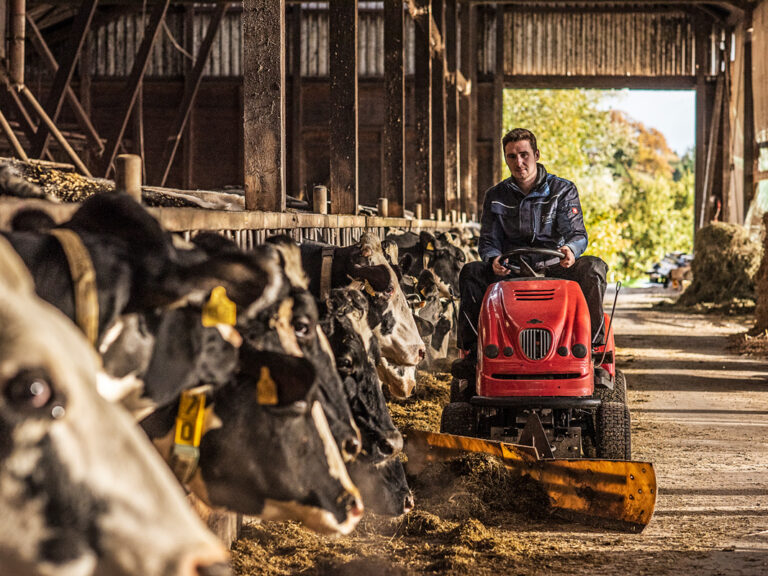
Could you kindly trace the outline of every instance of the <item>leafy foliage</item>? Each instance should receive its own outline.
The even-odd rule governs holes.
[[[692,152],[681,159],[669,148],[663,135],[655,129],[649,129],[620,112],[601,110],[599,104],[605,92],[592,90],[507,90],[504,101],[504,128],[527,127],[536,134],[543,163],[549,171],[575,182],[579,190],[590,242],[587,253],[599,256],[607,262],[614,280],[641,277],[652,263],[661,259],[665,253],[677,250],[688,251],[692,250],[694,170]]]

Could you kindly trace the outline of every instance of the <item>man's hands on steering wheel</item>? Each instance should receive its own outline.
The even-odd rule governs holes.
[[[555,250],[544,248],[523,248],[510,251],[494,258],[492,262],[492,267],[493,271],[496,276],[505,276],[509,274],[511,269],[508,263],[510,259],[516,260],[521,263],[523,262],[521,256],[535,254],[560,258],[560,265],[567,269],[575,263],[575,257],[569,246],[563,246]],[[527,265],[522,267],[530,269]]]

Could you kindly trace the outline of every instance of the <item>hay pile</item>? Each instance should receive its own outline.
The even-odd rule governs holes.
[[[760,263],[762,248],[751,239],[747,231],[739,225],[722,223],[715,223],[699,229],[695,240],[694,259],[692,263],[693,281],[677,301],[680,306],[692,306],[702,303],[724,304],[755,299],[755,279]]]
[[[49,167],[43,164],[19,162],[13,163],[26,180],[39,186],[42,192],[63,202],[79,202],[94,194],[115,191],[115,181],[98,178],[89,178],[81,175],[72,170]]]
[[[451,375],[443,373],[429,373],[420,371],[417,375],[417,384],[411,397],[404,400],[392,400],[388,404],[395,425],[402,431],[411,428],[438,432],[440,427],[440,420],[443,407],[448,404],[450,396],[450,387]]]

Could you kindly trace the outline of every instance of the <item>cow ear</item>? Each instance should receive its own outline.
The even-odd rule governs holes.
[[[352,278],[359,280],[367,280],[375,292],[387,292],[391,287],[391,278],[389,272],[389,267],[384,265],[365,266],[361,265],[354,265],[353,268]]]
[[[311,363],[305,358],[272,352],[258,350],[246,344],[241,350],[240,359],[240,371],[256,380],[256,398],[259,403],[266,406],[285,407],[297,402],[306,402],[314,388],[315,371]]]
[[[399,265],[401,269],[401,273],[404,275],[407,275],[414,262],[413,256],[409,253],[406,253],[401,259],[400,257]]]
[[[434,333],[435,327],[432,323],[418,316],[414,315],[414,319],[416,323],[419,334],[423,339],[430,336]]]
[[[419,236],[422,247],[427,251],[434,251],[437,242],[435,236],[428,232],[422,231]]]

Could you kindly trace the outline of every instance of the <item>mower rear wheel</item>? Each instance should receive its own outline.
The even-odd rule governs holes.
[[[454,377],[451,381],[450,388],[450,403],[469,402],[474,394],[474,388],[468,380],[462,380]]]
[[[625,403],[615,402],[605,402],[598,408],[596,418],[596,440],[597,457],[606,459],[631,460],[631,421],[629,409]]]
[[[446,406],[443,410],[441,418],[440,432],[450,434],[464,436],[474,436],[476,431],[476,423],[474,410],[470,404],[466,402],[452,402]]]
[[[627,395],[626,390],[626,379],[622,371],[616,370],[614,381],[614,387],[612,390],[607,388],[595,387],[595,396],[600,399],[603,403],[614,402],[626,404]]]

